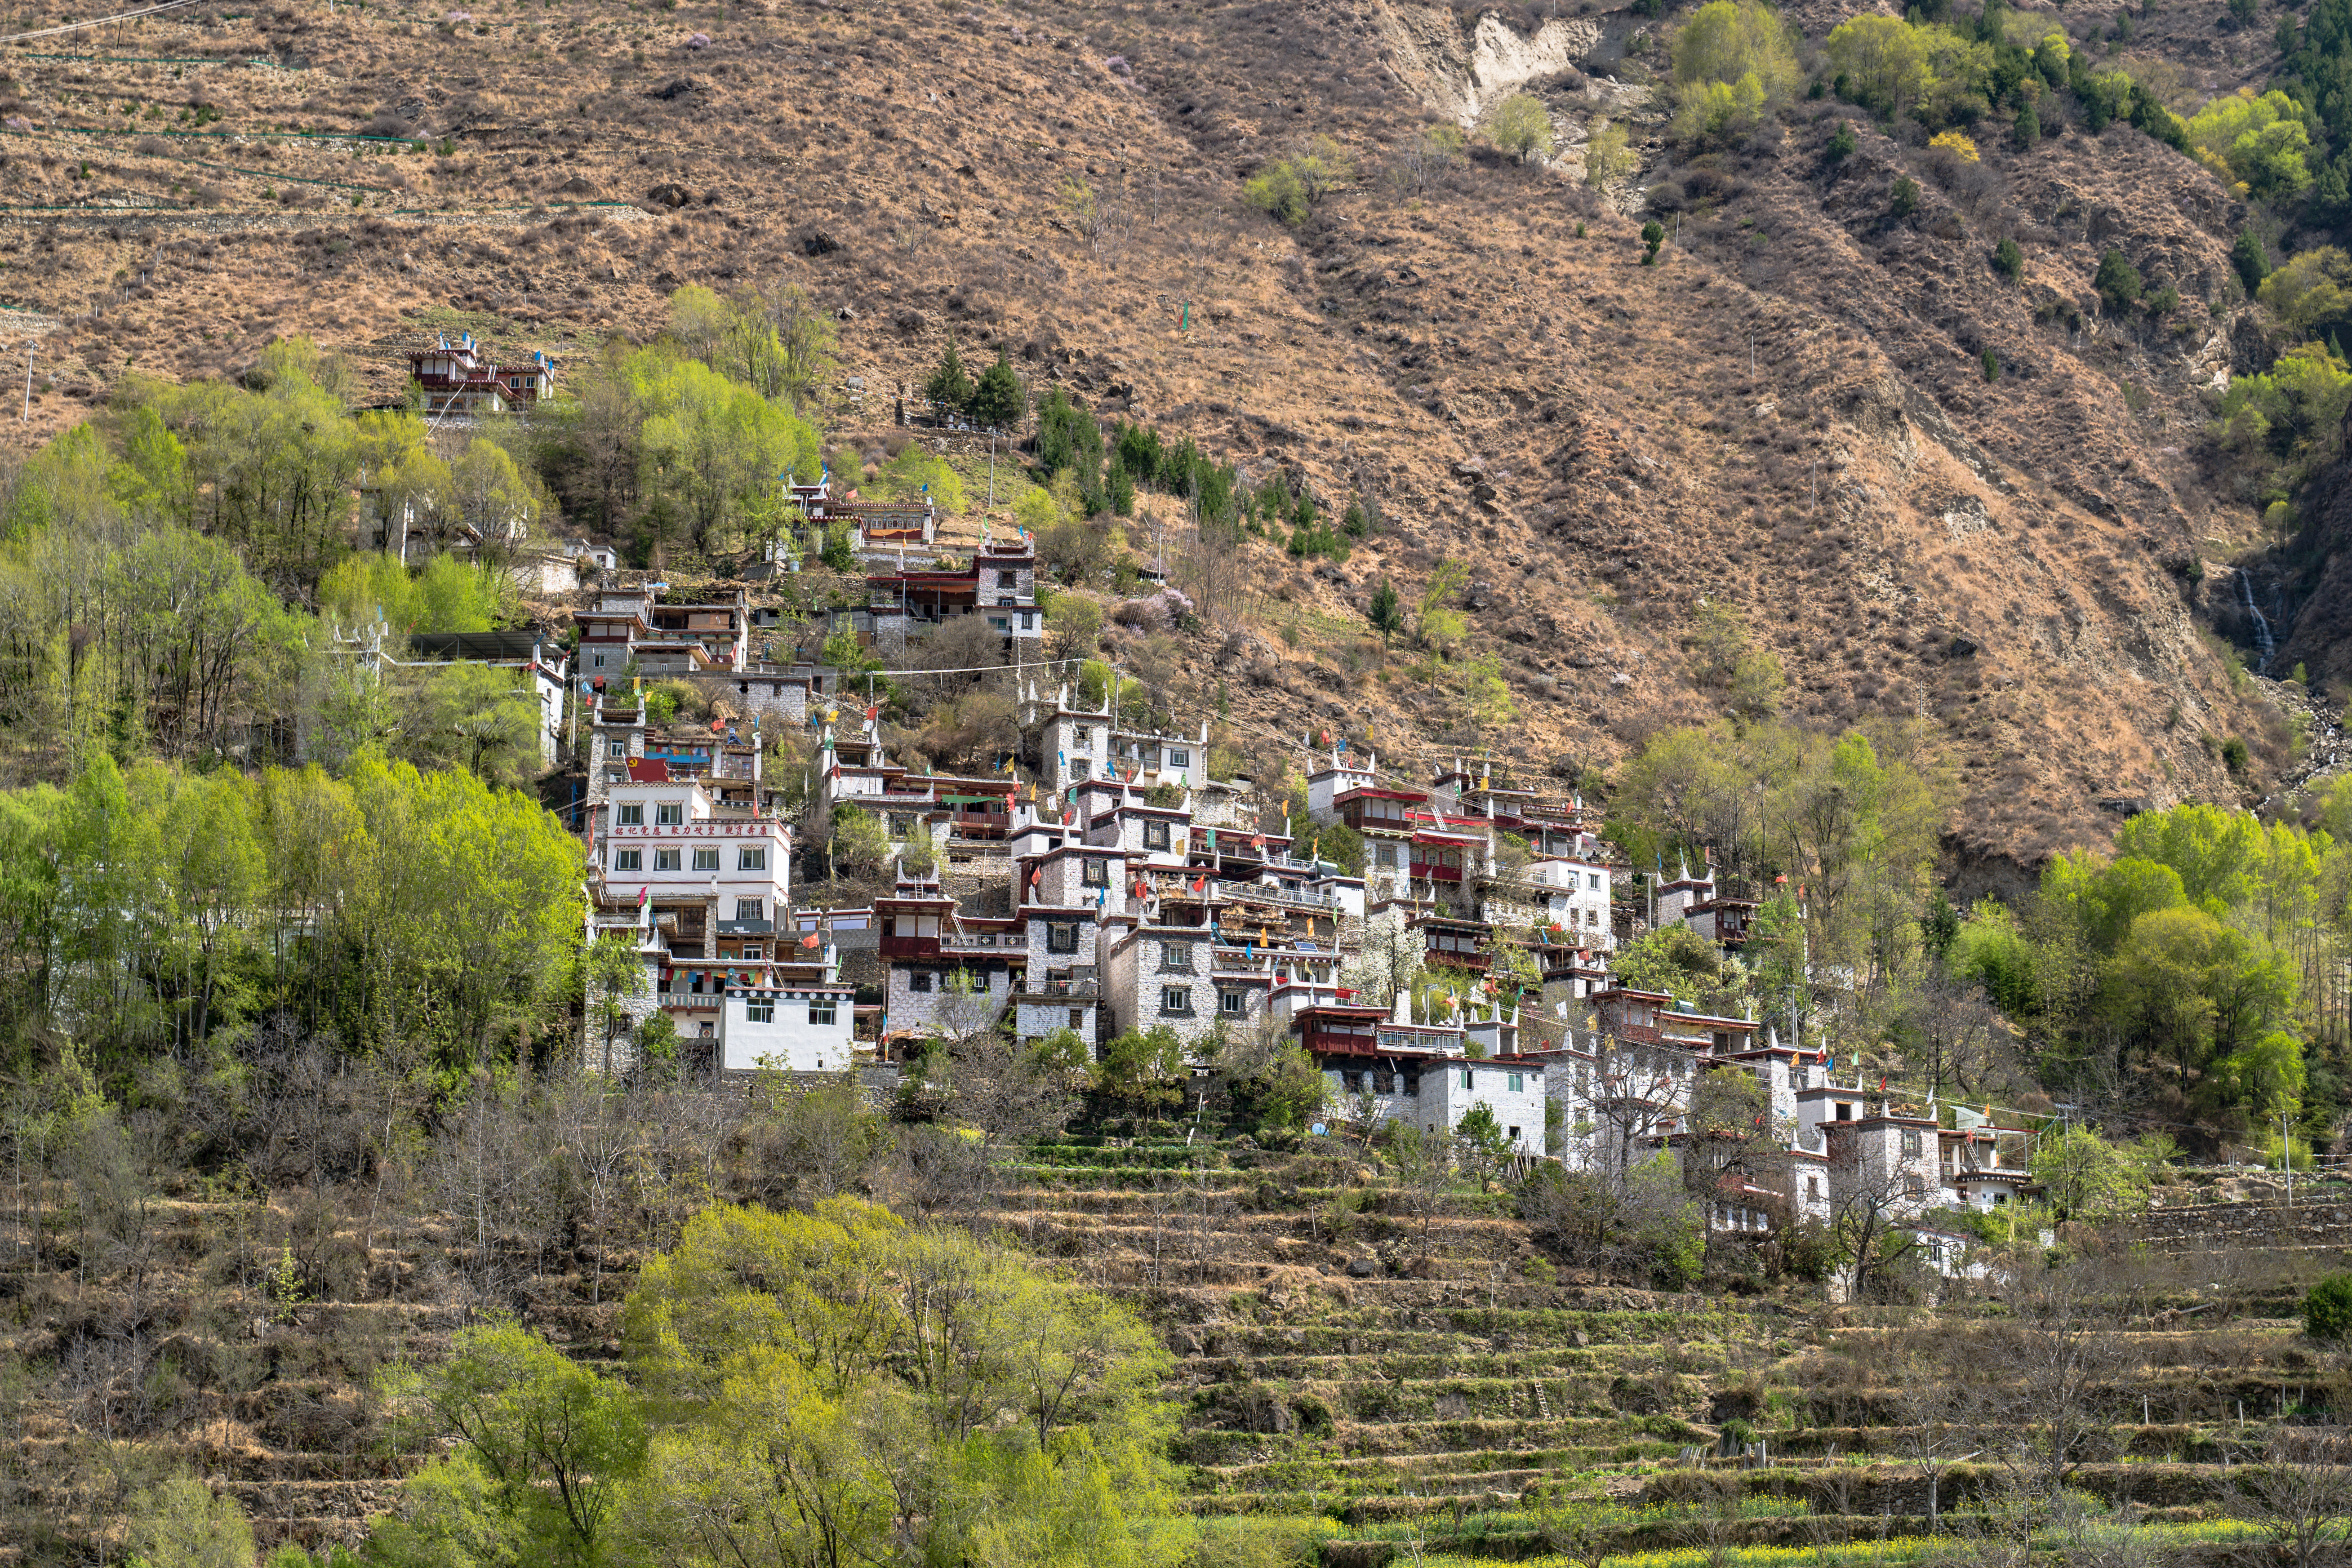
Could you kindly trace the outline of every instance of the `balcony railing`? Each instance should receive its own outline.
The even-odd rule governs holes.
[[[1483,952],[1466,952],[1440,949],[1430,949],[1423,952],[1424,962],[1429,964],[1457,968],[1481,973],[1490,969],[1492,963],[1492,955]]]
[[[1076,1000],[1097,1000],[1101,994],[1100,983],[1097,980],[1049,979],[1045,981],[1025,983],[1015,990],[1015,996],[1024,999]]]

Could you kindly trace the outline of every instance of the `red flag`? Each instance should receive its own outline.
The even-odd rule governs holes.
[[[865,718],[870,723],[878,718],[879,708],[877,704],[867,708],[865,711]]]
[[[1039,886],[1042,881],[1042,868],[1034,868],[1029,880],[1032,887]]]
[[[1879,1088],[1883,1093],[1887,1088],[1887,1079],[1883,1075]]]
[[[1204,876],[1194,879],[1191,889],[1196,893],[1200,893],[1205,891],[1206,879]]]
[[[814,950],[820,946],[818,935],[813,931],[804,935],[800,942],[803,948]]]

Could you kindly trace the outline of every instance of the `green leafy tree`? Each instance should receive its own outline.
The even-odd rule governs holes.
[[[1645,222],[1641,231],[1641,236],[1645,247],[1643,263],[1645,267],[1654,265],[1661,247],[1665,238],[1665,231],[1662,224],[1654,218]]]
[[[646,994],[646,968],[634,931],[604,931],[583,951],[583,968],[593,1018],[603,1037],[601,1069],[609,1079],[614,1070],[614,1042],[630,1027],[632,1014],[629,1002]]]
[[[1708,0],[1675,35],[1670,53],[1677,107],[1675,126],[1677,134],[1692,141],[1751,128],[1768,110],[1786,100],[1802,79],[1802,70],[1786,28],[1770,8],[1756,0]]]
[[[1587,184],[1596,189],[1603,189],[1624,179],[1632,173],[1634,160],[1630,149],[1629,134],[1622,122],[1603,121],[1595,125],[1587,142],[1585,159],[1585,176]]]
[[[253,1531],[240,1505],[232,1495],[215,1495],[202,1480],[179,1477],[142,1491],[131,1499],[127,1522],[131,1560],[152,1568],[251,1568],[256,1552]]]
[[[1540,100],[1531,93],[1523,91],[1507,96],[1496,108],[1488,123],[1488,135],[1496,148],[1515,155],[1522,165],[1531,157],[1549,158],[1554,145],[1554,130],[1550,115]]]
[[[2327,1277],[2310,1289],[2303,1308],[2306,1332],[2315,1339],[2328,1342],[2341,1341],[2352,1335],[2352,1275],[2340,1274]]]
[[[385,1381],[385,1391],[412,1442],[449,1442],[455,1447],[404,1485],[403,1515],[374,1538],[384,1560],[404,1565],[477,1559],[482,1546],[491,1544],[512,1560],[590,1564],[609,1560],[630,1483],[646,1461],[649,1433],[635,1397],[625,1384],[572,1363],[534,1332],[510,1321],[498,1321],[458,1331],[446,1361],[427,1373],[401,1365]]]
[[[2031,151],[2043,136],[2041,120],[2032,102],[2029,100],[2020,106],[2012,121],[2012,141],[2021,151]]]
[[[1888,116],[1907,113],[1927,91],[1933,80],[1925,35],[1899,18],[1867,13],[1846,21],[1832,31],[1824,47],[1843,96]]]
[[[2031,1167],[2033,1179],[2044,1188],[2054,1211],[2062,1218],[2093,1222],[2135,1212],[2144,1204],[2147,1182],[2140,1167],[2089,1128],[2077,1127],[2037,1139]]]
[[[1103,1045],[1096,1071],[1096,1089],[1100,1093],[1139,1112],[1181,1103],[1183,1084],[1190,1076],[1181,1038],[1171,1026],[1162,1024],[1146,1030],[1129,1029]]]
[[[1992,256],[1993,264],[1998,271],[2013,281],[2021,277],[2024,262],[2023,253],[2013,238],[2006,237],[1996,245]]]
[[[958,1229],[913,1229],[882,1208],[836,1196],[799,1214],[717,1205],[689,1220],[676,1247],[648,1261],[625,1315],[624,1340],[639,1379],[678,1418],[655,1435],[638,1533],[656,1560],[752,1568],[848,1568],[906,1555],[923,1562],[1100,1562],[1113,1568],[1177,1568],[1191,1536],[1177,1528],[1170,1470],[1159,1449],[1171,1423],[1160,1392],[1169,1363],[1150,1331],[1125,1308]]]

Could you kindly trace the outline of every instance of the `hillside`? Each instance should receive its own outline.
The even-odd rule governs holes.
[[[2228,265],[2239,205],[2210,174],[2130,129],[2060,126],[2029,153],[1986,134],[1980,164],[1939,158],[1868,129],[1842,163],[1826,154],[1828,101],[1686,163],[1665,142],[1654,81],[1661,22],[1586,5],[1574,17],[1423,5],[1008,7],[805,5],[614,14],[572,5],[457,15],[394,7],[171,14],[67,39],[79,58],[17,47],[5,135],[6,328],[37,347],[31,437],[79,416],[121,376],[236,374],[271,337],[304,332],[351,356],[365,398],[397,395],[403,347],[444,329],[579,363],[606,332],[651,333],[676,286],[803,286],[839,323],[840,373],[824,410],[835,435],[878,433],[952,337],[975,357],[1003,343],[1023,374],[1318,492],[1373,502],[1384,526],[1343,564],[1307,568],[1255,544],[1231,636],[1181,652],[1196,693],[1227,688],[1237,718],[1292,733],[1299,714],[1434,758],[1490,742],[1449,694],[1398,679],[1360,628],[1372,584],[1417,584],[1441,558],[1466,564],[1473,647],[1492,652],[1518,702],[1517,749],[1570,774],[1725,705],[1684,646],[1700,600],[1734,604],[1788,671],[1790,710],[1822,724],[1876,714],[1925,720],[1965,769],[1949,843],[1970,884],[2006,883],[2054,848],[2099,840],[2131,805],[2237,795],[2220,742],[2246,741],[2252,794],[2291,762],[2286,725],[2199,632],[2200,616],[2236,601],[2227,560],[2254,542],[2255,515],[2200,471],[2200,386],[2262,347]],[[1402,153],[1433,116],[1470,120],[1527,84],[1553,109],[1562,153],[1548,169],[1488,151],[1414,175]],[[1290,229],[1244,203],[1241,178],[1314,132],[1339,139],[1359,175]],[[2181,298],[2164,320],[2104,318],[2089,280],[2109,246]],[[2223,87],[2260,75],[2260,22],[2232,43],[2228,75],[2186,17],[2139,37]],[[1632,122],[1638,172],[1598,198],[1580,182],[1586,130],[1601,115]],[[1639,266],[1647,213],[1673,230],[1658,267]],[[2012,284],[1988,259],[2005,237],[2028,258]],[[1887,193],[1909,174],[1925,199],[1898,219]],[[1816,41],[1840,14],[1815,6],[1793,14]],[[1095,193],[1081,225],[1064,184]]]

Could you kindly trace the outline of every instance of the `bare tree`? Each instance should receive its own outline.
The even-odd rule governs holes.
[[[1853,1159],[1838,1160],[1832,1152],[1831,1226],[1841,1261],[1839,1267],[1848,1300],[1863,1300],[1885,1289],[1896,1267],[1917,1253],[1917,1242],[1901,1222],[1917,1206],[1898,1172],[1870,1168]]]
[[[2352,1443],[2341,1430],[2281,1428],[2273,1435],[2262,1465],[2243,1467],[2229,1475],[2225,1500],[2234,1515],[2261,1528],[2273,1542],[2274,1559],[2296,1568],[2315,1568],[2352,1556]]]
[[[2084,1265],[2019,1275],[2007,1292],[2012,1317],[1986,1323],[1949,1341],[1949,1375],[1965,1400],[1975,1445],[1996,1460],[2007,1475],[2021,1519],[2018,1528],[2030,1533],[2034,1511],[2053,1506],[2081,1466],[2102,1458],[2112,1446],[2113,1421],[2106,1405],[2111,1376],[2123,1361],[2116,1331],[2124,1305]]]
[[[1444,1129],[1422,1129],[1404,1123],[1391,1123],[1385,1152],[1397,1177],[1399,1193],[1419,1223],[1419,1251],[1427,1257],[1433,1221],[1453,1182],[1454,1161],[1454,1138]]]

